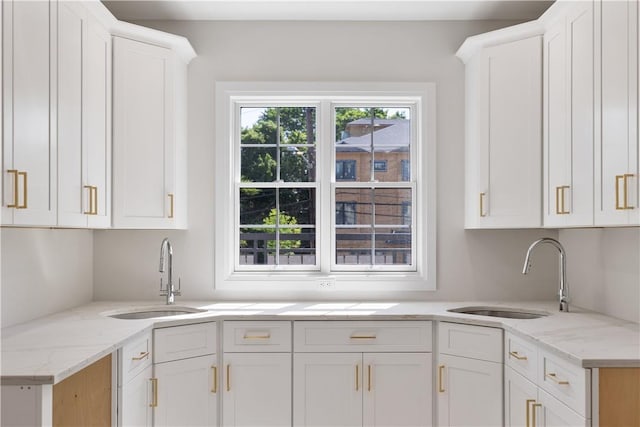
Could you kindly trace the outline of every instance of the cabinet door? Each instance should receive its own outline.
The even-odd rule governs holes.
[[[639,173],[638,144],[638,0],[622,0],[620,1],[603,1],[597,6],[596,29],[601,33],[595,37],[601,44],[595,48],[599,55],[597,68],[600,74],[596,79],[601,85],[596,91],[601,97],[600,117],[597,122],[596,135],[600,135],[596,142],[595,159],[595,225],[640,225],[640,216],[638,175]]]
[[[589,421],[572,410],[543,390],[539,389],[538,396],[538,401],[532,405],[532,427],[586,427],[592,425]]]
[[[114,114],[113,118],[114,140],[114,227],[125,228],[173,228],[176,198],[174,183],[175,153],[173,128],[174,64],[175,60],[172,50],[132,40],[114,37],[113,46],[113,92]]]
[[[362,353],[295,353],[294,357],[293,404],[293,423],[296,427],[305,426],[329,427],[334,426],[362,426]]]
[[[573,4],[566,16],[544,34],[544,176],[544,226],[593,226],[593,183],[594,71],[593,2],[587,1]]]
[[[56,224],[56,113],[55,109],[56,89],[56,58],[54,44],[56,29],[55,3],[51,4],[47,1],[3,1],[3,112],[4,116],[3,155],[3,224],[52,226]]]
[[[477,174],[478,181],[471,186],[477,190],[468,195],[467,206],[474,214],[479,228],[541,227],[541,154],[542,144],[541,125],[542,87],[542,44],[539,36],[486,48],[481,54],[481,63],[478,70],[481,76],[478,86],[479,96],[478,108],[481,112],[478,120],[487,124],[479,128],[481,133],[472,143],[479,143],[478,158],[471,160],[479,163]]]
[[[87,226],[91,228],[108,228],[111,224],[111,92],[111,35],[90,15],[87,22],[83,47],[83,77],[84,81],[83,92],[83,138],[84,156],[83,160],[86,165],[85,185],[93,187],[93,213],[87,217]],[[86,188],[83,194],[90,196]]]
[[[86,11],[80,2],[58,2],[58,100],[57,104],[58,124],[58,225],[68,227],[86,227],[90,194],[83,187],[86,171],[86,165],[83,159],[83,37],[86,25]]]
[[[521,375],[506,365],[505,370],[504,392],[505,400],[505,427],[529,427],[531,422],[532,408],[532,404],[536,402],[538,397],[536,385]]]
[[[217,418],[217,389],[216,360],[214,355],[193,358],[157,364],[153,367],[157,381],[157,405],[154,409],[154,426],[215,426]]]
[[[363,357],[363,425],[380,427],[419,426],[432,426],[432,355],[428,353],[365,353]]]
[[[224,353],[223,390],[223,426],[235,427],[244,426],[248,427],[257,426],[291,426],[291,353]]]
[[[503,424],[502,395],[502,365],[503,364],[440,354],[438,364],[437,396],[438,402],[438,426],[498,426]]]
[[[152,427],[152,406],[153,400],[153,385],[151,380],[152,376],[152,366],[149,366],[121,387],[120,393],[118,413],[119,414],[118,425],[122,427],[136,426],[137,427]]]

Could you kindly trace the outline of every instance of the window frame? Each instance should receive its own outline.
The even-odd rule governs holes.
[[[216,82],[216,142],[214,146],[216,175],[214,188],[214,289],[228,291],[248,290],[273,296],[273,291],[312,291],[325,292],[327,277],[332,284],[331,289],[360,292],[392,292],[436,289],[436,284],[435,155],[435,83],[328,83],[279,82]],[[266,271],[261,267],[260,271],[237,271],[235,259],[238,255],[238,235],[239,205],[234,202],[238,190],[239,168],[233,167],[240,149],[239,136],[240,128],[236,111],[239,105],[248,106],[252,102],[259,107],[284,106],[314,106],[314,100],[319,102],[316,112],[316,160],[317,208],[328,206],[329,215],[319,213],[316,224],[316,257],[319,267],[318,271],[302,271],[276,266]],[[416,106],[411,116],[415,134],[413,150],[410,182],[399,181],[395,187],[412,188],[412,204],[415,232],[412,243],[415,271],[388,269],[388,265],[379,268],[335,269],[335,247],[332,242],[335,224],[335,203],[334,199],[335,171],[335,150],[318,149],[319,145],[331,139],[333,135],[327,135],[321,124],[329,121],[334,129],[333,108],[341,106],[390,107]],[[291,187],[291,183],[282,183],[282,187]],[[376,187],[384,187],[384,183],[376,183]],[[235,242],[230,252],[229,242]],[[355,182],[341,182],[348,186]],[[360,183],[364,188],[369,183]],[[324,167],[330,162],[331,168]]]

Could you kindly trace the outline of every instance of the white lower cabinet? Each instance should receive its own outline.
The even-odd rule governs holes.
[[[244,427],[291,426],[291,353],[224,353],[223,390],[223,415],[222,422],[223,426]]]
[[[121,400],[119,404],[119,410],[118,425],[122,427],[134,426],[139,427],[149,427],[153,426],[153,398],[152,367],[150,364],[147,368],[123,385],[120,391]]]
[[[291,321],[225,321],[223,328],[223,363],[222,422],[223,426],[243,427],[278,427],[291,426],[292,386]]]
[[[507,334],[505,341],[505,378],[504,382],[505,420],[505,427],[525,426],[530,427],[538,427],[563,426],[582,427],[591,425],[590,414],[590,371],[567,363],[537,348],[527,341],[512,334]]]
[[[503,382],[502,341],[502,330],[497,328],[440,322],[438,326],[437,397],[438,426],[499,426],[503,424],[502,386]]]
[[[154,388],[152,358],[152,335],[148,333],[132,339],[118,351],[118,409],[117,426],[122,427],[134,426],[139,427],[151,427],[153,423],[153,411],[152,406],[154,399]]]
[[[432,379],[431,322],[359,322],[318,322],[295,322],[294,327],[293,411],[293,426],[432,426]]]
[[[217,422],[217,371],[215,354],[198,357],[156,364],[154,368],[154,377],[157,382],[157,399],[154,403],[154,426],[215,426]]]
[[[154,386],[152,403],[154,422],[154,426],[217,426],[218,369],[216,355],[217,332],[215,322],[209,322],[189,325],[154,329],[154,377],[152,381]]]

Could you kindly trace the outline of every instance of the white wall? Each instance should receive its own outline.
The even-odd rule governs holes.
[[[567,251],[567,270],[570,294],[573,304],[623,319],[640,322],[640,228],[611,228],[607,229],[560,230],[559,239]]]
[[[544,235],[555,236],[555,231],[463,231],[464,156],[464,67],[454,53],[467,36],[506,26],[504,22],[247,22],[144,22],[140,24],[189,37],[198,55],[189,66],[189,231],[95,231],[94,279],[96,299],[158,299],[158,266],[160,242],[164,236],[170,237],[174,250],[174,276],[182,276],[183,298],[245,298],[268,297],[264,294],[213,293],[213,205],[228,200],[214,200],[213,187],[216,172],[212,169],[214,153],[215,81],[368,81],[435,82],[437,86],[437,162],[438,166],[437,223],[438,291],[420,294],[405,294],[403,298],[461,300],[468,299],[488,299],[509,300],[554,298],[557,285],[557,267],[555,254],[550,250],[536,254],[536,264],[530,276],[522,276],[521,269],[525,251],[532,241]],[[334,298],[350,296],[329,292],[312,295],[268,294],[272,298]],[[399,296],[378,294],[350,295],[370,299]]]
[[[1,317],[0,324],[5,327],[90,302],[93,297],[93,232],[89,230],[63,230],[3,228],[0,235],[1,245]]]

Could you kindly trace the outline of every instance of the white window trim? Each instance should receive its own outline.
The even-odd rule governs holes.
[[[362,292],[370,296],[371,291],[393,292],[436,290],[436,158],[436,119],[435,114],[436,96],[434,83],[360,83],[258,82],[216,82],[216,121],[214,203],[214,289],[225,291],[318,291],[328,281],[333,284],[329,289],[336,291]],[[394,103],[400,99],[417,102],[416,113],[420,126],[416,131],[415,158],[420,160],[421,168],[411,167],[412,179],[417,185],[407,182],[407,186],[419,192],[412,207],[417,229],[412,255],[421,254],[416,261],[416,271],[376,271],[375,267],[367,271],[330,271],[332,251],[325,249],[332,244],[331,232],[318,237],[318,260],[323,270],[311,272],[273,269],[269,271],[235,271],[235,247],[231,251],[228,243],[236,241],[234,191],[236,191],[234,172],[235,146],[232,133],[235,119],[232,109],[235,102],[260,97],[300,102],[325,98],[336,101],[342,98],[351,106],[359,100],[369,106],[373,97],[383,105],[387,99]],[[320,215],[316,225],[320,231],[329,229],[335,220],[333,216]],[[332,191],[319,191],[318,206],[333,206]],[[317,113],[318,121],[331,119],[330,103],[323,103]],[[325,164],[324,156],[333,156],[332,150],[317,150],[318,164]],[[317,143],[325,138],[317,128]],[[324,184],[323,176],[317,176],[319,188]],[[329,172],[318,168],[318,175]]]

